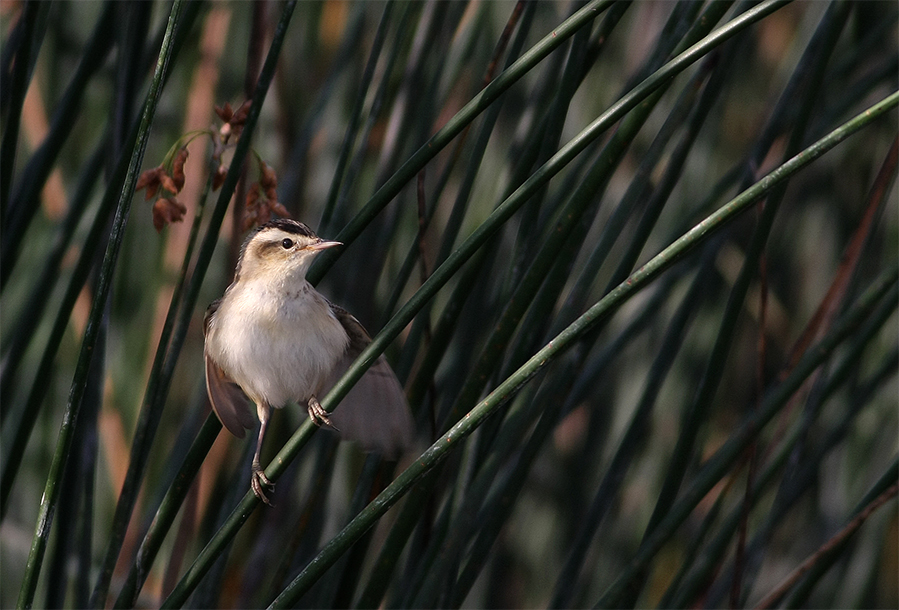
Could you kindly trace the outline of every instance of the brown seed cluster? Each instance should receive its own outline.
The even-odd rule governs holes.
[[[261,225],[270,220],[273,213],[283,217],[289,216],[288,210],[277,200],[277,178],[273,169],[266,164],[263,160],[259,159],[259,171],[260,177],[259,181],[252,184],[247,194],[245,209],[245,214],[241,230],[245,231],[255,225]]]
[[[182,221],[187,209],[175,196],[182,190],[185,181],[184,166],[189,153],[186,147],[181,147],[172,160],[170,170],[163,164],[142,173],[137,182],[135,191],[146,189],[145,198],[149,200],[156,196],[161,186],[166,195],[157,199],[153,206],[153,225],[159,233],[165,225]]]
[[[215,112],[223,122],[223,125],[219,131],[223,144],[227,144],[232,135],[235,140],[240,136],[246,121],[251,104],[251,100],[247,100],[235,110],[230,105],[227,101],[223,106],[215,106]]]
[[[185,182],[184,166],[188,156],[187,145],[194,137],[205,134],[213,139],[213,162],[218,164],[212,176],[212,191],[219,190],[226,178],[229,169],[221,161],[223,151],[234,144],[243,131],[252,101],[248,99],[235,109],[227,102],[222,106],[215,106],[214,110],[223,123],[218,132],[218,138],[213,130],[185,134],[180,140],[184,144],[176,151],[170,151],[162,164],[142,173],[135,187],[136,192],[146,188],[145,197],[147,201],[157,197],[153,205],[153,223],[158,233],[170,223],[182,221],[188,209],[176,197],[181,191]],[[262,224],[271,219],[272,214],[285,217],[289,215],[286,209],[277,199],[277,178],[273,169],[257,156],[258,162],[259,180],[250,186],[245,202],[246,208],[242,230],[247,230],[257,224]]]

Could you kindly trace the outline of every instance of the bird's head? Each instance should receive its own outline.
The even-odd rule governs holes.
[[[285,279],[289,277],[296,277],[303,279],[314,258],[325,249],[341,245],[341,242],[322,240],[305,224],[289,219],[277,219],[260,226],[248,236],[242,247],[234,280],[247,279],[259,279],[269,277],[273,279]]]

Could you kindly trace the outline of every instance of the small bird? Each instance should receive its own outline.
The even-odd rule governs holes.
[[[263,489],[274,487],[260,465],[261,447],[272,409],[294,402],[306,405],[309,416],[316,425],[326,424],[338,431],[343,437],[360,442],[366,450],[379,451],[393,458],[411,445],[415,426],[401,386],[383,355],[378,359],[329,416],[317,399],[330,389],[372,340],[359,321],[342,308],[329,302],[304,277],[317,254],[342,243],[320,239],[305,223],[280,218],[258,227],[243,243],[233,281],[221,298],[210,305],[204,319],[206,384],[210,401],[223,426],[240,439],[255,425],[244,394],[255,403],[260,426],[252,467],[251,488],[257,497],[270,504]]]

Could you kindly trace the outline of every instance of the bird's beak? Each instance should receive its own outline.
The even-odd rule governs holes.
[[[316,251],[330,248],[343,245],[342,242],[332,241],[322,241],[315,244],[308,246],[308,248]]]

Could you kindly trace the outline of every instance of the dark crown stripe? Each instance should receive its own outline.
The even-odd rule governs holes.
[[[312,238],[316,237],[315,233],[306,225],[300,222],[290,219],[275,219],[259,227],[257,231],[263,231],[273,227],[289,233],[301,235]]]

